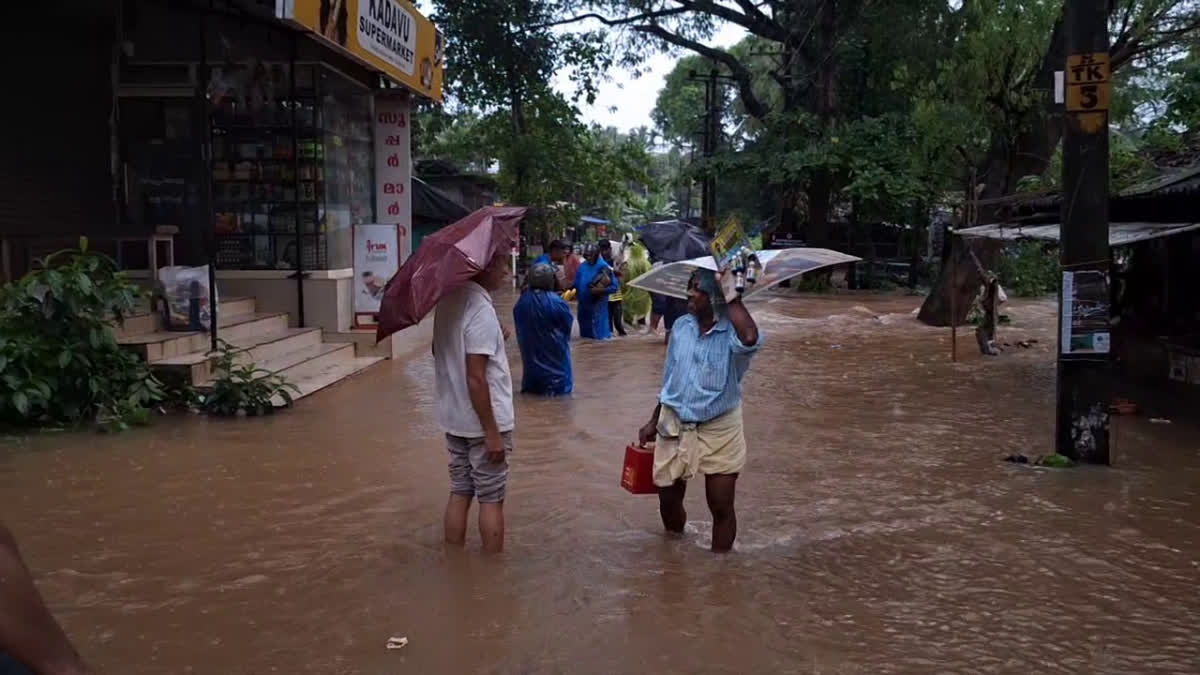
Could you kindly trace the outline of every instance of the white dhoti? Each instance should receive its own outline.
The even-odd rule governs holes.
[[[738,474],[745,468],[746,448],[741,405],[733,410],[709,421],[701,423],[683,423],[675,411],[666,406],[662,406],[657,427],[658,441],[655,447],[653,477],[656,486],[667,487],[679,480],[690,480],[698,474],[707,475]]]

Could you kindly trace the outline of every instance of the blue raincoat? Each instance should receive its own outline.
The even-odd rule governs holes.
[[[577,292],[578,316],[581,337],[602,340],[611,339],[611,329],[608,310],[608,296],[617,291],[619,287],[619,281],[611,266],[600,257],[595,264],[586,262],[581,263],[576,276],[574,286]],[[604,270],[608,271],[611,281],[610,285],[605,289],[605,294],[595,298],[591,294],[590,285],[597,275]]]
[[[569,304],[553,291],[531,290],[524,291],[513,310],[516,335],[523,363],[522,392],[539,395],[560,395],[572,393],[573,388],[572,367],[569,348],[573,318]]]

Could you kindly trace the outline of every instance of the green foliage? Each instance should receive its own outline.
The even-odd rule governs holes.
[[[804,293],[830,293],[833,289],[832,280],[830,275],[824,274],[818,274],[814,275],[808,275],[792,281],[792,286],[797,292]]]
[[[279,407],[290,407],[299,391],[296,386],[288,382],[284,377],[246,362],[241,358],[243,351],[221,340],[215,366],[216,375],[208,392],[202,394],[201,408],[210,414],[229,416],[257,416],[271,414]]]
[[[16,282],[0,288],[0,422],[23,426],[57,426],[96,422],[104,429],[119,430],[150,421],[150,409],[162,399],[163,390],[144,361],[119,346],[110,326],[131,313],[144,292],[121,273],[111,259],[87,249],[87,239],[82,239],[78,250],[66,250],[47,257],[37,269]]]
[[[642,59],[649,51],[682,47],[694,53],[681,59],[658,98],[654,121],[669,142],[692,146],[702,108],[702,86],[686,78],[689,70],[705,72],[715,65],[733,82],[722,108],[726,144],[717,160],[692,164],[690,177],[716,172],[722,185],[741,182],[752,193],[767,185],[779,214],[794,210],[801,221],[813,206],[831,198],[829,214],[855,214],[849,220],[922,221],[927,206],[963,190],[970,166],[976,168],[986,197],[1013,192],[1022,173],[1026,187],[1051,187],[1058,179],[1052,160],[1062,121],[1048,113],[1053,71],[1062,67],[1064,0],[989,0],[933,3],[911,0],[882,3],[828,3],[817,0],[792,0],[777,3],[666,3],[655,0],[589,0],[582,4],[620,21],[626,60]],[[1140,179],[1149,170],[1145,149],[1169,145],[1172,133],[1195,129],[1200,120],[1200,73],[1188,51],[1200,34],[1200,3],[1190,0],[1116,0],[1108,4],[1116,81],[1114,121],[1131,133],[1113,144],[1113,183],[1116,190]],[[719,21],[735,24],[747,30],[748,39],[730,49],[713,49],[707,42]],[[670,11],[685,4],[689,11]]]
[[[1040,242],[1027,241],[1010,244],[1000,258],[995,271],[1001,284],[1009,295],[1016,297],[1041,297],[1057,292],[1061,278],[1057,248],[1052,247]]]

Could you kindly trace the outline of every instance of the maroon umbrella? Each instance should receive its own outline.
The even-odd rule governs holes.
[[[377,341],[381,341],[393,333],[419,323],[448,291],[469,280],[485,268],[495,255],[507,253],[518,240],[517,226],[525,216],[527,209],[523,207],[485,207],[423,239],[419,248],[400,268],[388,283],[381,302],[377,331]]]

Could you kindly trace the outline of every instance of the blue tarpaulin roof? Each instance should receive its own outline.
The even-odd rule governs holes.
[[[588,224],[598,224],[605,225],[610,224],[608,220],[596,217],[590,216],[581,216],[581,222]]]

